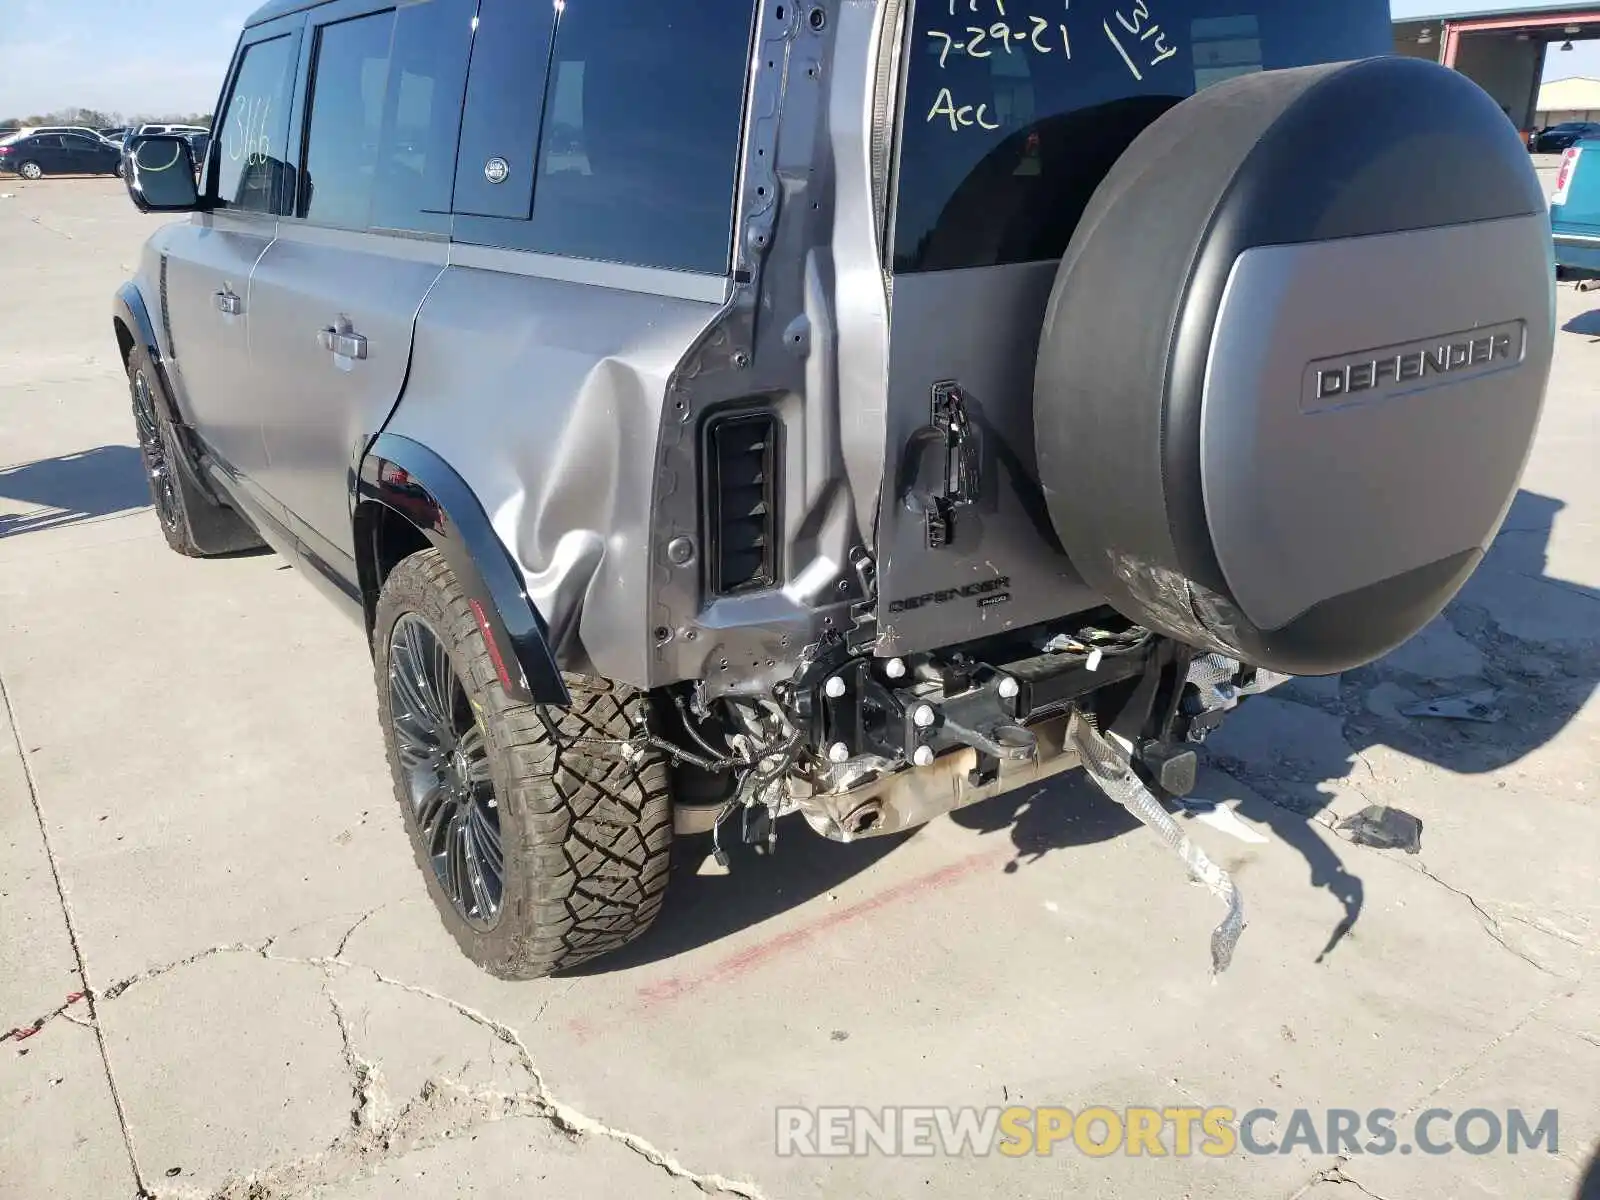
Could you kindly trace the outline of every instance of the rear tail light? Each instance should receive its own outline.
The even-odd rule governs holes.
[[[0,145],[0,157],[6,156],[12,153],[12,147],[7,145]]]
[[[1564,153],[1554,192],[1551,198],[1551,205],[1564,204],[1582,152],[1579,147],[1571,147]]]

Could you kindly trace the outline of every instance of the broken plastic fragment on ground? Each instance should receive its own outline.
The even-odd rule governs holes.
[[[1488,723],[1495,723],[1503,719],[1503,712],[1492,707],[1499,694],[1497,689],[1490,688],[1471,693],[1449,696],[1410,705],[1401,710],[1403,715],[1411,717],[1427,717]]]
[[[1334,829],[1338,834],[1353,843],[1380,849],[1400,849],[1409,854],[1420,853],[1422,823],[1419,818],[1402,810],[1386,806],[1372,805],[1339,823]]]

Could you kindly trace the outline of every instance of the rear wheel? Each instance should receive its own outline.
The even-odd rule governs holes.
[[[24,180],[38,181],[44,174],[42,167],[37,162],[30,161],[21,163],[17,171]]]
[[[379,712],[394,786],[419,868],[444,923],[467,957],[497,977],[535,979],[620,948],[648,929],[662,906],[668,874],[672,819],[668,766],[653,750],[626,758],[620,747],[642,721],[648,699],[632,689],[600,680],[568,676],[573,701],[568,709],[516,703],[506,696],[473,613],[454,575],[437,550],[429,549],[402,561],[384,583],[376,615],[374,641]]]
[[[239,514],[212,501],[196,483],[170,423],[163,418],[153,390],[159,386],[147,352],[136,345],[130,353],[127,365],[137,441],[153,507],[167,544],[177,553],[191,557],[202,557],[258,548],[264,543]]]

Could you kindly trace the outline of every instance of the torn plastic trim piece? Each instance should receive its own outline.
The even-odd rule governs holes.
[[[1243,696],[1262,694],[1290,680],[1290,675],[1258,668],[1253,670],[1244,666],[1239,660],[1215,653],[1197,657],[1190,665],[1187,680],[1200,691],[1202,707],[1207,711],[1232,710]]]
[[[1134,772],[1128,759],[1103,737],[1080,710],[1072,715],[1068,738],[1089,776],[1104,793],[1157,833],[1187,866],[1193,879],[1205,885],[1228,909],[1211,936],[1212,974],[1218,975],[1229,967],[1238,941],[1245,927],[1242,898],[1228,873],[1212,862],[1188,836]]]

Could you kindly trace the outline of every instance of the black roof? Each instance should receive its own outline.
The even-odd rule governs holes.
[[[317,6],[326,0],[269,0],[246,19],[245,26],[248,27],[261,24],[279,17],[306,10]]]

